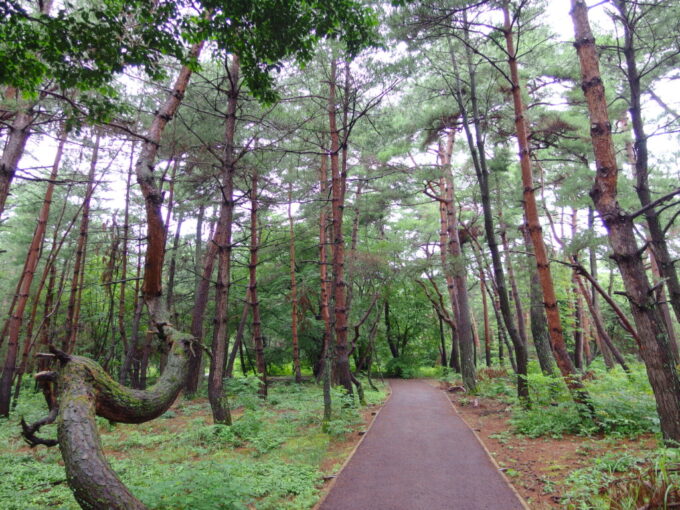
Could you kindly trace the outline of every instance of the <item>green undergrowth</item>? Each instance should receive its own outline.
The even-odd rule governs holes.
[[[529,408],[521,407],[517,402],[513,376],[480,377],[477,393],[481,396],[499,399],[513,405],[511,422],[514,432],[531,437],[561,437],[564,433],[588,436],[603,434],[607,436],[633,438],[643,434],[659,432],[659,421],[652,391],[643,366],[638,363],[631,363],[631,373],[627,374],[618,367],[608,371],[596,362],[589,367],[584,383],[595,410],[595,420],[591,419],[583,407],[575,404],[561,378],[544,376],[533,363],[528,378],[531,403]]]
[[[636,510],[642,508],[655,509],[678,508],[680,499],[680,453],[678,449],[661,448],[656,450],[645,452],[612,452],[592,459],[588,466],[574,471],[564,481],[565,489],[562,504],[566,510]]]
[[[98,418],[103,442],[109,460],[124,482],[150,509],[177,510],[229,509],[296,510],[311,508],[317,501],[324,474],[320,465],[327,459],[334,444],[347,438],[361,422],[359,408],[350,404],[340,390],[333,391],[334,415],[325,432],[322,428],[322,389],[313,383],[297,384],[276,383],[270,388],[267,402],[257,396],[258,381],[251,378],[238,378],[227,382],[230,401],[235,410],[233,426],[212,424],[209,405],[205,399],[181,400],[158,420],[138,425],[111,424]],[[58,448],[27,448],[19,436],[18,418],[23,415],[29,420],[38,419],[44,412],[42,398],[26,391],[16,411],[9,420],[0,421],[0,509],[11,510],[56,508],[68,510],[79,508],[67,486]],[[381,403],[387,395],[385,391],[374,392],[365,384],[368,405]],[[44,428],[45,436],[54,435],[54,426]]]
[[[492,398],[507,403],[511,413],[509,436],[513,434],[535,438],[543,437],[558,438],[568,435],[589,437],[601,442],[603,454],[595,454],[594,450],[585,449],[584,454],[589,459],[585,466],[575,470],[560,484],[562,497],[560,506],[568,510],[625,510],[643,508],[674,508],[680,505],[680,449],[638,447],[635,439],[656,438],[661,445],[659,423],[654,397],[642,363],[630,362],[631,373],[627,374],[618,367],[609,371],[596,362],[589,367],[584,377],[584,384],[591,398],[596,418],[591,418],[583,407],[575,404],[562,379],[543,375],[535,364],[530,364],[528,379],[531,403],[528,408],[521,405],[516,396],[515,376],[501,369],[481,369],[476,394],[482,397]]]

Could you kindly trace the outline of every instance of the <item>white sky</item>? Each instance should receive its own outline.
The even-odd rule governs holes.
[[[573,27],[570,16],[570,0],[551,0],[545,12],[546,20],[549,24],[566,44],[570,44],[573,39]],[[112,169],[108,175],[109,191],[97,194],[106,202],[108,208],[122,210],[124,205],[124,200],[125,171],[127,170],[128,156],[121,155],[117,169]],[[23,159],[20,166],[24,168],[51,165],[52,159],[56,149],[56,143],[50,138],[42,137],[39,142],[35,138],[30,141],[28,154]],[[650,142],[650,149],[653,154],[670,154],[670,148],[674,149],[677,144],[675,137],[664,136],[652,138]],[[605,12],[606,5],[598,5],[590,10],[591,23],[605,30],[611,23]],[[656,85],[656,91],[672,104],[676,95],[673,90],[674,84],[667,83]],[[646,112],[653,116],[660,111],[655,103],[644,104]],[[195,230],[194,225],[188,224],[182,230],[187,233]],[[85,155],[84,160],[81,165],[86,168],[88,155]],[[103,160],[99,166],[102,168],[109,163]],[[41,171],[31,171],[32,175]],[[599,3],[592,0],[592,4]]]

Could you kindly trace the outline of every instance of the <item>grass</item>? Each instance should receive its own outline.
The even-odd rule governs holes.
[[[314,384],[275,384],[270,389],[268,401],[257,398],[257,380],[234,379],[228,385],[230,400],[238,409],[232,427],[212,424],[209,406],[205,399],[180,400],[162,418],[140,425],[110,424],[104,420],[99,421],[102,440],[108,459],[125,484],[151,509],[176,510],[228,509],[299,510],[310,508],[316,503],[326,470],[340,462],[349,449],[348,437],[362,421],[359,408],[340,405],[344,398],[339,390],[334,392],[334,415],[327,432],[322,431],[322,403],[321,388]],[[52,508],[75,510],[79,508],[65,482],[65,476],[58,448],[47,449],[42,447],[31,450],[20,440],[18,422],[21,415],[32,421],[44,413],[41,397],[26,390],[16,411],[9,420],[0,421],[0,506],[5,510],[22,510]],[[375,392],[365,385],[368,405],[382,402],[386,396],[385,391]],[[45,427],[46,435],[54,432]]]

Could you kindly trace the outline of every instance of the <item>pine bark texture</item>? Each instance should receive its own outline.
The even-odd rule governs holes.
[[[642,76],[638,69],[635,44],[636,30],[645,22],[642,10],[647,8],[629,0],[614,0],[613,4],[620,15],[616,18],[623,24],[624,42],[622,50],[625,61],[625,73],[629,91],[629,111],[635,140],[631,163],[634,167],[636,182],[635,189],[642,207],[648,206],[653,202],[649,185],[649,165],[648,136],[645,131],[641,103],[642,87],[641,80]],[[680,321],[680,283],[659,217],[654,207],[647,207],[644,213],[651,240],[651,246],[658,265],[659,272],[664,279],[669,292],[669,299],[677,320]],[[655,6],[649,6],[650,11]],[[660,4],[657,8],[663,8]]]
[[[41,248],[44,239],[55,186],[54,182],[57,177],[66,139],[66,134],[62,133],[51,172],[50,178],[42,205],[38,215],[37,222],[24,264],[17,291],[16,302],[11,312],[7,329],[8,342],[2,374],[0,378],[0,416],[7,417],[10,411],[11,391],[12,383],[15,372],[19,347],[20,335],[25,312],[29,299],[31,287],[40,258]],[[31,341],[27,337],[26,342]]]
[[[611,133],[612,129],[608,114],[605,92],[599,68],[599,60],[588,18],[588,8],[584,0],[571,0],[571,13],[575,34],[575,44],[581,68],[582,87],[588,106],[591,128],[590,133],[596,161],[595,182],[590,194],[594,204],[607,230],[614,259],[620,271],[640,339],[640,350],[655,397],[663,436],[666,441],[680,441],[680,381],[676,372],[666,330],[647,277],[633,227],[633,219],[622,210],[617,200],[617,184],[618,170]]]
[[[498,295],[498,305],[502,319],[514,350],[517,379],[517,393],[519,398],[524,401],[529,401],[529,392],[527,378],[528,359],[526,346],[519,335],[511,309],[505,275],[496,237],[495,224],[491,204],[489,184],[489,171],[486,160],[482,117],[480,112],[477,94],[476,71],[472,61],[472,51],[469,39],[469,22],[464,18],[465,27],[463,33],[466,61],[469,80],[469,100],[472,108],[471,117],[464,106],[466,102],[463,97],[463,86],[460,79],[457,60],[451,47],[450,55],[456,76],[456,98],[463,122],[463,126],[479,186],[483,213],[484,229],[487,243],[491,256],[495,289]]]
[[[330,134],[331,198],[332,233],[333,237],[332,248],[332,300],[335,341],[335,361],[333,369],[333,382],[344,387],[348,393],[352,393],[353,389],[349,361],[347,305],[347,291],[345,277],[345,246],[343,230],[343,222],[346,173],[340,170],[339,153],[341,149],[337,124],[337,103],[336,98],[337,60],[332,58],[328,102],[328,113]]]
[[[534,186],[530,158],[528,135],[519,81],[519,75],[508,7],[506,2],[503,6],[504,20],[504,32],[510,72],[515,119],[515,126],[519,149],[519,154],[522,177],[524,206],[527,228],[533,246],[537,269],[542,290],[552,349],[559,369],[576,402],[586,405],[592,415],[592,405],[583,384],[575,373],[574,366],[568,354],[562,328],[559,310],[546,249],[542,233],[534,191]]]
[[[234,208],[234,177],[236,169],[236,162],[234,156],[234,142],[236,126],[237,95],[240,66],[238,57],[233,55],[229,71],[230,81],[230,92],[228,96],[222,165],[221,204],[218,222],[213,243],[218,251],[218,266],[215,299],[215,310],[213,340],[211,351],[212,355],[210,365],[208,383],[208,395],[215,423],[231,424],[231,418],[227,400],[223,387],[223,378],[227,352],[228,303],[231,280],[232,231]],[[203,276],[209,277],[206,269]]]
[[[446,195],[445,200],[447,224],[447,241],[448,263],[444,271],[451,274],[453,280],[456,303],[456,321],[460,352],[461,373],[465,387],[468,392],[473,392],[476,387],[476,371],[474,355],[474,343],[470,309],[467,288],[466,267],[459,236],[459,225],[455,205],[455,194],[451,163],[455,131],[451,130],[448,135],[445,147],[439,152],[446,185]]]

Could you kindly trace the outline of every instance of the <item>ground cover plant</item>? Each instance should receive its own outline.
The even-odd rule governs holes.
[[[0,418],[15,426],[18,412],[26,413],[25,439],[39,445],[43,426],[54,421],[68,486],[83,509],[141,510],[177,502],[180,492],[192,506],[215,500],[219,487],[196,493],[194,480],[225,480],[223,505],[267,505],[271,493],[303,505],[315,488],[308,462],[275,464],[273,455],[321,455],[326,439],[345,436],[354,403],[381,376],[451,381],[465,410],[485,409],[508,420],[492,432],[496,443],[543,441],[572,453],[567,442],[585,452],[611,441],[630,447],[641,440],[648,452],[632,451],[617,480],[576,471],[572,501],[588,501],[596,485],[635,499],[635,477],[649,478],[654,489],[637,495],[657,505],[659,493],[674,495],[674,468],[655,469],[656,450],[680,445],[680,277],[680,96],[675,93],[680,57],[680,0],[330,1],[304,0],[105,0],[0,0]],[[67,491],[54,465],[57,453],[23,449],[14,441],[2,458],[17,500],[26,493],[26,480],[41,473],[46,480],[26,500]],[[313,405],[302,392],[297,403],[276,392],[280,377],[320,384]],[[152,451],[178,469],[176,475],[152,463],[144,471],[134,455]],[[317,427],[323,414],[317,450],[297,435],[301,426]],[[507,474],[523,473],[522,459],[507,456]],[[250,471],[241,458],[256,459],[267,469]],[[109,468],[101,443],[124,481]],[[174,405],[179,393],[195,399]],[[32,469],[31,458],[46,460]]]
[[[114,469],[137,497],[152,509],[231,509],[310,509],[317,501],[324,484],[324,478],[334,474],[353,445],[371,414],[386,396],[385,390],[366,390],[367,409],[349,405],[336,407],[327,431],[322,430],[323,406],[320,387],[314,383],[278,383],[271,386],[268,401],[263,401],[257,394],[258,380],[251,378],[237,378],[230,382],[228,391],[235,405],[233,426],[211,423],[209,404],[205,398],[181,399],[159,419],[143,425],[109,424],[105,419],[98,420],[105,451]],[[41,447],[31,449],[21,440],[18,419],[22,415],[29,419],[39,416],[42,396],[28,390],[10,419],[0,422],[0,478],[0,498],[2,510],[17,510],[53,508],[75,509],[79,507],[67,485],[58,450]],[[333,390],[333,398],[342,401],[342,390]]]
[[[680,459],[677,449],[665,447],[661,437],[653,397],[640,363],[632,362],[630,374],[618,369],[608,371],[597,363],[590,365],[586,386],[598,408],[596,422],[579,410],[560,380],[541,374],[537,365],[530,365],[529,382],[532,405],[527,409],[515,397],[511,381],[503,369],[481,371],[477,394],[471,395],[449,394],[468,424],[476,430],[510,480],[518,489],[532,509],[566,508],[571,510],[661,508],[678,502],[680,482]],[[450,375],[443,387],[456,383]]]

